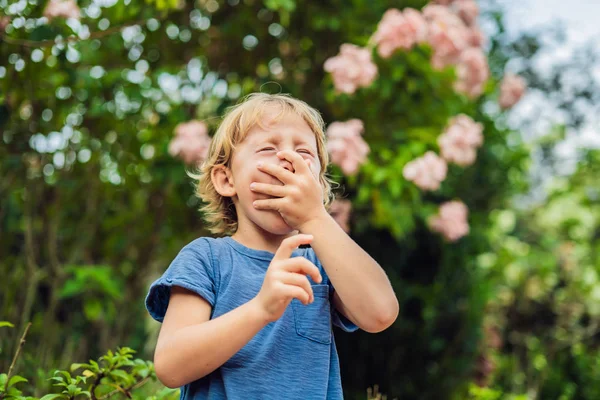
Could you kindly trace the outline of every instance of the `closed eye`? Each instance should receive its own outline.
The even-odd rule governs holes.
[[[303,149],[299,149],[298,152],[300,153],[304,153],[312,156],[313,155],[311,151],[309,150]]]
[[[276,150],[272,147],[265,147],[267,148],[263,148],[259,150],[259,152],[264,151]]]

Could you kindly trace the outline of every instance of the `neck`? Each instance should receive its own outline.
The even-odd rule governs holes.
[[[263,229],[249,220],[238,214],[239,217],[238,222],[238,229],[231,237],[243,245],[250,248],[260,250],[265,250],[275,254],[283,239],[298,234],[297,229],[285,235],[280,235],[274,234]]]

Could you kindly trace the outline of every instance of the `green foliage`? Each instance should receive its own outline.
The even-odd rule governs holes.
[[[12,376],[8,380],[8,375],[3,372],[0,376],[0,399],[31,399],[28,397],[23,397],[22,392],[16,385],[20,383],[27,382],[27,379],[17,375]]]
[[[174,8],[176,8],[179,2],[179,0],[145,0],[147,4],[154,4],[158,10],[168,10]]]
[[[469,387],[469,395],[468,400],[528,400],[528,397],[525,395],[517,395],[505,393],[501,391],[488,388],[484,387],[479,387],[473,384]]]
[[[598,333],[598,154],[586,154],[574,176],[556,180],[547,203],[522,212],[510,200],[527,189],[530,149],[507,124],[505,115],[494,109],[499,80],[509,59],[533,60],[541,44],[530,35],[515,43],[505,43],[501,12],[487,15],[499,34],[489,39],[492,77],[482,99],[470,100],[454,92],[455,70],[437,71],[430,66],[431,49],[424,44],[384,59],[373,53],[380,74],[373,84],[351,96],[334,93],[331,78],[323,70],[324,60],[337,54],[343,42],[366,46],[383,13],[390,7],[423,7],[425,0],[332,2],[297,2],[292,0],[220,1],[131,0],[89,11],[79,23],[63,19],[37,24],[44,4],[26,1],[2,36],[0,92],[0,224],[3,235],[0,244],[0,315],[17,326],[0,321],[0,370],[8,370],[13,358],[4,350],[14,344],[26,322],[33,321],[27,347],[18,364],[20,373],[0,385],[6,398],[27,395],[66,398],[130,394],[135,398],[175,398],[177,393],[156,384],[151,364],[136,358],[127,347],[67,371],[59,370],[48,381],[46,371],[123,344],[151,353],[157,328],[141,318],[147,285],[164,270],[181,245],[207,233],[198,214],[198,204],[180,161],[167,153],[174,126],[191,119],[204,119],[213,131],[225,109],[246,94],[258,90],[290,93],[320,110],[327,123],[360,117],[372,153],[357,175],[345,177],[336,166],[330,170],[353,202],[352,237],[381,263],[397,291],[402,311],[394,327],[377,335],[336,333],[346,392],[364,398],[364,388],[377,381],[389,396],[405,399],[475,398],[480,399],[509,398],[507,393],[535,393],[540,398],[599,398]],[[423,192],[401,176],[404,165],[429,150],[438,151],[437,138],[451,117],[463,112],[484,125],[485,142],[473,167],[451,166],[439,192]],[[476,358],[481,353],[482,325],[486,312],[502,329],[505,346],[496,353],[499,364],[489,389],[470,387]],[[452,245],[427,229],[427,221],[442,202],[459,198],[469,206],[470,235]],[[534,146],[546,161],[566,131],[565,126]],[[555,92],[527,66],[526,78],[535,88]],[[3,15],[10,8],[1,2]]]
[[[115,302],[121,300],[123,295],[123,286],[122,281],[118,276],[114,276],[114,270],[109,266],[66,266],[65,271],[70,277],[64,283],[64,285],[59,293],[60,299],[79,298],[83,301],[83,310],[86,318],[91,321],[96,321],[101,318],[104,320],[114,320],[116,312]]]
[[[485,273],[485,279],[493,283],[494,291],[490,317],[496,319],[504,332],[504,345],[497,355],[499,363],[495,381],[499,387],[516,389],[534,394],[540,398],[580,399],[594,399],[600,397],[600,387],[596,384],[600,378],[600,355],[596,343],[600,318],[598,282],[600,239],[600,195],[596,177],[600,168],[600,151],[583,152],[579,167],[569,179],[559,178],[554,179],[545,202],[522,212],[511,210],[496,211],[492,216],[493,223],[488,233],[493,246],[491,252],[480,255],[477,262]]]
[[[142,399],[167,400],[179,398],[179,391],[166,388],[159,384],[152,385],[156,378],[152,362],[132,358],[135,351],[127,347],[119,348],[114,352],[110,350],[96,361],[92,360],[88,363],[81,364],[77,363],[72,364],[69,371],[56,369],[49,380],[57,393],[44,394],[39,400],[68,399],[105,399],[126,396],[127,398]],[[36,392],[35,388],[23,386],[18,390],[15,385],[28,382],[26,378],[16,375],[11,377],[7,384],[7,374],[0,374],[0,399],[38,399],[38,397],[23,396],[23,391]],[[148,386],[152,386],[151,392],[147,391]],[[72,374],[78,370],[77,376]]]

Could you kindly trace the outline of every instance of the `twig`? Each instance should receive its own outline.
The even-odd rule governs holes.
[[[91,398],[93,400],[98,400],[95,393],[96,388],[98,387],[101,380],[104,376],[104,373],[100,372],[96,378],[96,379],[90,390]]]
[[[128,397],[131,398],[131,394],[128,392],[135,389],[141,386],[147,382],[150,378],[151,377],[146,377],[140,381],[130,387],[126,389],[120,388],[120,387],[115,390],[112,391],[103,396],[98,398],[98,400],[103,400],[108,398],[112,396],[117,393],[122,392]]]
[[[80,41],[100,38],[119,31],[124,28],[136,25],[140,25],[147,21],[147,19],[141,19],[134,22],[112,27],[103,31],[97,31],[90,34],[88,38],[83,39],[73,35],[64,38],[65,41],[70,42],[76,42]],[[45,47],[52,46],[57,43],[56,39],[52,39],[39,41],[35,41],[24,39],[18,39],[10,37],[4,33],[0,32],[0,39],[9,44],[19,45],[27,47]]]
[[[25,338],[32,323],[30,322],[29,322],[26,327],[20,340],[19,346],[18,346],[8,371],[7,378],[5,385],[4,392],[0,397],[1,398],[3,398],[5,393],[8,391],[8,387],[9,383],[13,370],[15,366],[21,350],[25,343]]]

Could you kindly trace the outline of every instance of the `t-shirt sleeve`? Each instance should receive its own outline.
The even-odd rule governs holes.
[[[206,300],[214,308],[217,291],[214,266],[209,242],[204,238],[199,238],[183,247],[160,278],[152,283],[145,300],[145,306],[152,318],[160,322],[163,321],[168,305],[172,286],[180,286],[197,294]]]
[[[347,332],[353,332],[359,329],[359,327],[342,314],[334,307],[333,302],[333,294],[335,290],[325,270],[314,252],[313,248],[309,248],[305,256],[318,267],[322,273],[324,280],[327,280],[329,298],[331,306],[331,312],[332,324],[338,327]]]

